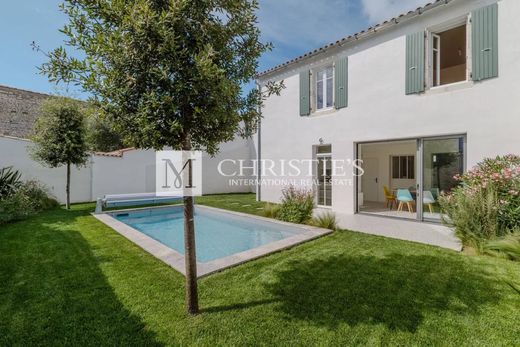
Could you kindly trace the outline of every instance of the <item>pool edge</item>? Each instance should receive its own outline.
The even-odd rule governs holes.
[[[297,228],[303,231],[299,234],[238,253],[218,259],[202,263],[197,261],[197,278],[202,278],[221,271],[279,252],[316,239],[332,233],[332,230],[305,225],[285,222],[265,217],[196,204],[196,208],[200,208],[268,222]],[[147,235],[114,218],[111,214],[122,211],[131,212],[142,210],[145,208],[134,208],[125,210],[109,211],[99,214],[91,213],[95,218],[138,246],[145,251],[168,265],[180,273],[185,276],[185,264],[184,255],[167,246]],[[148,207],[145,209],[156,209],[176,207],[180,205],[167,205],[169,206]]]

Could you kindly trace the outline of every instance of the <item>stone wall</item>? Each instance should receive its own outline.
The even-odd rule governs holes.
[[[3,86],[0,85],[0,135],[5,135],[22,138],[29,138],[34,122],[38,116],[39,108],[43,100],[49,97],[49,95]]]

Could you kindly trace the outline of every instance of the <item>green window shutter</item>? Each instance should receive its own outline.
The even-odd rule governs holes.
[[[419,93],[424,91],[425,60],[425,41],[424,32],[420,32],[408,35],[406,39],[406,94],[412,94]]]
[[[478,81],[498,76],[498,4],[495,4],[473,11],[471,16],[472,28],[472,72],[473,80]]]
[[[335,62],[335,108],[338,109],[344,108],[348,106],[348,56]]]
[[[306,116],[310,115],[310,72],[311,71],[307,70],[300,73],[300,116]]]

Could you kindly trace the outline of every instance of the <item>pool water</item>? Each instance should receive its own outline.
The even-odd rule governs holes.
[[[198,262],[207,262],[248,250],[302,233],[303,229],[273,222],[203,208],[195,207],[195,225],[196,253]],[[165,208],[147,209],[136,211],[111,213],[114,218],[145,234],[184,255],[184,234],[183,211],[182,205]]]

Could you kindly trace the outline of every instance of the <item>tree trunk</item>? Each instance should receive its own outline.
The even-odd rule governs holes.
[[[67,163],[67,173],[66,192],[66,209],[69,210],[70,208],[70,163]]]
[[[197,278],[196,257],[195,236],[194,219],[194,205],[192,196],[184,196],[184,233],[185,255],[186,286],[185,290],[186,308],[188,313],[193,315],[199,313],[198,300]],[[191,151],[191,141],[188,136],[183,142],[183,150],[187,151]],[[191,183],[191,165],[188,172],[189,176],[188,179]],[[186,181],[182,183],[186,186]]]

